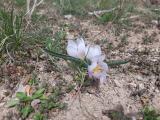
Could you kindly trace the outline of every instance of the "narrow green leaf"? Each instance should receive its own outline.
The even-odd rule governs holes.
[[[118,66],[120,65],[129,63],[129,61],[119,60],[113,60],[111,61],[106,61],[107,64],[109,64],[107,65],[111,67]]]
[[[33,110],[31,106],[25,106],[25,107],[21,109],[22,117],[24,118],[28,117],[28,116]]]
[[[17,99],[12,99],[7,102],[7,107],[13,107],[17,105],[18,103],[19,105],[19,100]]]
[[[88,65],[86,62],[80,59],[70,56],[62,54],[57,53],[49,50],[47,49],[42,49],[49,54],[49,55],[60,58],[62,59],[71,61],[84,66],[87,67]]]
[[[42,88],[38,90],[33,94],[43,94],[45,90],[45,88]]]
[[[44,88],[38,90],[32,95],[32,99],[36,99],[42,96],[43,96],[43,94],[45,90]]]
[[[26,95],[24,92],[17,92],[16,97],[21,101],[27,101],[31,100],[31,97]]]
[[[43,120],[44,118],[44,116],[38,112],[38,113],[35,114],[33,119],[36,120]]]
[[[79,59],[74,57],[62,54],[57,53],[46,49],[43,49],[44,51],[51,55],[55,57],[61,58],[65,60],[78,61],[78,62],[83,61]]]

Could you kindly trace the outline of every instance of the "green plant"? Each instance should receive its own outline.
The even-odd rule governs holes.
[[[47,38],[45,41],[45,45],[44,45],[46,49],[51,51],[52,52],[64,53],[65,50],[64,45],[65,44],[64,41],[66,35],[65,31],[61,30],[59,31],[58,31],[54,34],[54,38],[53,39],[51,38]],[[54,65],[56,69],[54,70],[60,71],[61,69],[58,65],[54,64],[58,61],[56,60],[60,60],[58,58],[54,58],[50,56],[49,55],[49,59],[53,65]]]
[[[18,49],[21,45],[22,41],[22,15],[14,15],[14,13],[13,8],[11,12],[4,11],[6,10],[0,10],[0,52],[1,52],[6,49],[8,50],[8,49],[12,50],[10,49],[14,50]]]
[[[60,99],[61,99],[61,95],[62,95],[60,87],[55,87],[53,90],[53,91],[50,96],[49,95],[47,99],[43,99],[41,102],[40,107],[40,112],[42,113],[46,111],[50,110],[54,108],[60,109],[64,109],[66,106],[66,104],[61,102]]]
[[[114,20],[115,16],[115,12],[108,12],[110,13],[106,13],[102,15],[100,16],[102,17],[99,17],[100,22],[104,23],[109,22],[113,20]]]
[[[35,114],[33,118],[35,120],[43,120],[44,118],[44,116],[40,113],[39,112]]]
[[[72,91],[75,87],[75,85],[71,84],[70,83],[67,87],[66,92],[68,93]]]
[[[144,108],[142,112],[144,117],[144,120],[160,120],[160,114],[155,111],[157,110],[153,109],[155,108],[149,107],[148,106]]]
[[[147,44],[146,45],[150,43],[152,43],[153,39],[153,36],[149,36],[148,34],[144,34],[146,35],[141,39],[143,40],[143,44]]]
[[[87,5],[88,1],[84,0],[57,0],[55,1],[56,5],[62,14],[73,14],[84,15],[86,13],[86,9],[87,7],[85,9],[86,4]]]
[[[33,74],[31,79],[29,81],[29,85],[37,85],[38,83],[37,76],[34,74]]]
[[[19,6],[24,6],[26,4],[26,0],[15,0],[15,4]]]
[[[129,42],[127,40],[128,35],[123,35],[121,38],[121,40],[119,44],[118,43],[118,47],[124,47],[124,46],[129,44]]]
[[[27,118],[30,114],[30,113],[34,112],[34,117],[33,115],[34,120],[43,120],[43,119],[48,116],[44,116],[45,112],[50,110],[54,108],[58,109],[62,109],[66,107],[66,104],[61,102],[60,100],[61,98],[60,96],[62,95],[61,90],[57,88],[54,88],[53,92],[48,96],[47,97],[45,93],[47,89],[41,88],[37,90],[30,96],[29,97],[26,93],[22,92],[18,92],[15,99],[11,99],[7,104],[8,107],[12,107],[16,106],[19,111],[20,115],[23,119]],[[32,106],[32,102],[36,101],[36,100],[40,101],[34,105],[38,106],[37,105],[39,106],[38,109],[33,107],[34,103]]]
[[[68,14],[79,15],[83,15],[83,16],[87,14],[89,13],[87,12],[91,12],[95,10],[100,10],[109,9],[114,6],[114,4],[119,0],[97,0],[99,1],[95,0],[56,0],[54,1],[56,5],[56,6],[62,14]]]
[[[133,14],[134,8],[134,3],[130,1],[126,0],[113,0],[111,6],[112,4],[112,8],[109,9],[112,11],[108,12],[107,12],[99,16],[98,19],[101,23],[111,22],[121,24],[119,23],[123,24],[127,24],[125,23],[129,24],[125,21],[128,21],[128,19],[131,15],[132,12]]]
[[[45,43],[45,47],[50,50],[54,52],[58,52],[62,53],[64,50],[64,44],[63,40],[65,39],[66,34],[62,29],[61,31],[57,31],[54,35],[54,39],[48,38]]]

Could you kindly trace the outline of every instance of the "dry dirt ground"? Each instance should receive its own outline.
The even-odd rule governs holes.
[[[151,105],[160,111],[160,30],[153,24],[146,24],[138,20],[134,21],[132,26],[127,29],[120,28],[120,32],[113,24],[100,25],[96,24],[91,20],[80,20],[74,17],[73,17],[69,19],[63,19],[62,21],[67,24],[71,24],[75,25],[75,29],[71,31],[66,30],[68,34],[66,40],[66,42],[68,38],[76,38],[81,31],[87,42],[98,44],[101,46],[103,51],[106,55],[106,60],[130,60],[127,64],[112,68],[109,69],[109,75],[107,84],[100,86],[99,91],[95,90],[92,88],[88,90],[78,94],[76,94],[74,90],[64,96],[63,101],[68,104],[67,110],[57,111],[50,111],[49,116],[50,120],[111,120],[102,111],[113,109],[118,105],[123,106],[125,115],[130,115],[138,112],[146,105]],[[10,109],[6,107],[6,101],[10,99],[13,95],[18,86],[19,80],[25,81],[34,71],[37,75],[40,81],[54,86],[57,81],[62,80],[66,82],[70,82],[73,81],[72,71],[64,61],[59,61],[58,63],[62,69],[61,73],[54,71],[49,65],[47,60],[41,59],[37,61],[33,59],[24,61],[31,65],[26,71],[21,65],[10,65],[10,67],[0,66],[4,68],[0,71],[6,76],[10,76],[3,78],[6,82],[1,82],[0,89],[0,120],[17,120],[19,116],[14,108],[10,108]],[[12,74],[9,70],[13,71],[13,69],[15,70]],[[18,70],[18,75],[13,75],[17,72]],[[116,36],[117,31],[120,33]],[[34,66],[34,70],[32,70],[32,66]],[[7,82],[11,80],[14,82]]]
[[[99,26],[95,25],[88,21],[83,21],[79,24],[81,24],[82,28],[87,30],[86,34],[88,41],[100,44],[103,49],[106,55],[106,59],[128,59],[131,61],[127,64],[116,68],[110,68],[109,72],[108,83],[105,85],[100,87],[100,92],[92,94],[88,93],[81,93],[79,97],[74,100],[73,94],[68,94],[64,100],[69,104],[67,111],[61,111],[55,119],[58,120],[65,120],[63,119],[72,120],[110,120],[102,114],[104,110],[114,109],[118,105],[122,105],[126,114],[139,112],[145,104],[153,105],[156,109],[160,109],[160,96],[159,85],[160,61],[160,31],[156,27],[152,25],[148,27],[144,24],[139,21],[136,22],[135,27],[130,30],[123,30],[123,28],[119,38],[113,34],[114,29],[112,25],[108,26]],[[154,36],[150,38],[152,42],[148,43],[147,45],[143,44],[143,40],[146,35],[149,36]],[[121,37],[127,34],[127,45],[121,46]],[[107,48],[107,44],[112,43],[113,47],[110,51]],[[104,38],[108,39],[107,43],[101,44]],[[136,33],[138,29],[140,32]],[[67,74],[66,79],[69,77]]]

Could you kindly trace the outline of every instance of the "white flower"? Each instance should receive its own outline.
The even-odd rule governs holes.
[[[101,56],[102,56],[102,52],[100,46],[96,45],[88,45],[86,48],[84,40],[82,38],[78,38],[76,41],[70,40],[68,41],[67,50],[68,55],[69,55],[76,58],[85,59],[85,58],[91,61],[94,61]]]
[[[68,41],[67,50],[68,55],[69,55],[76,58],[84,59],[85,58],[85,54],[86,48],[84,40],[82,38],[78,38],[76,41],[70,40]]]
[[[100,80],[100,84],[104,84],[106,82],[107,78],[106,78],[108,70],[108,66],[104,61],[103,63],[103,59],[102,61],[100,57],[99,59],[96,60],[98,61],[94,61],[91,63],[92,64],[88,66],[88,71],[89,77],[99,79]]]
[[[100,46],[96,45],[93,46],[89,45],[88,45],[86,49],[86,53],[84,54],[86,54],[86,58],[91,61],[97,61],[98,58],[102,56],[102,52]],[[103,58],[102,62],[104,60]]]

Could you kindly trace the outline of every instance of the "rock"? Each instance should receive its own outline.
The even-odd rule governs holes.
[[[128,84],[129,88],[136,88],[138,86],[136,84],[132,82],[133,83],[130,83]]]
[[[39,56],[41,59],[45,59],[46,58],[46,54],[42,54]]]
[[[137,74],[136,79],[140,81],[144,81],[144,78],[142,76],[138,75]]]
[[[114,80],[116,87],[122,87],[123,86],[118,80]]]
[[[145,84],[140,83],[138,86],[139,90],[141,90],[145,88],[144,85]]]
[[[74,81],[73,80],[73,76],[69,75],[64,75],[63,78],[68,82]]]
[[[66,19],[70,19],[74,16],[72,15],[68,14],[70,15],[64,15],[64,18]]]

